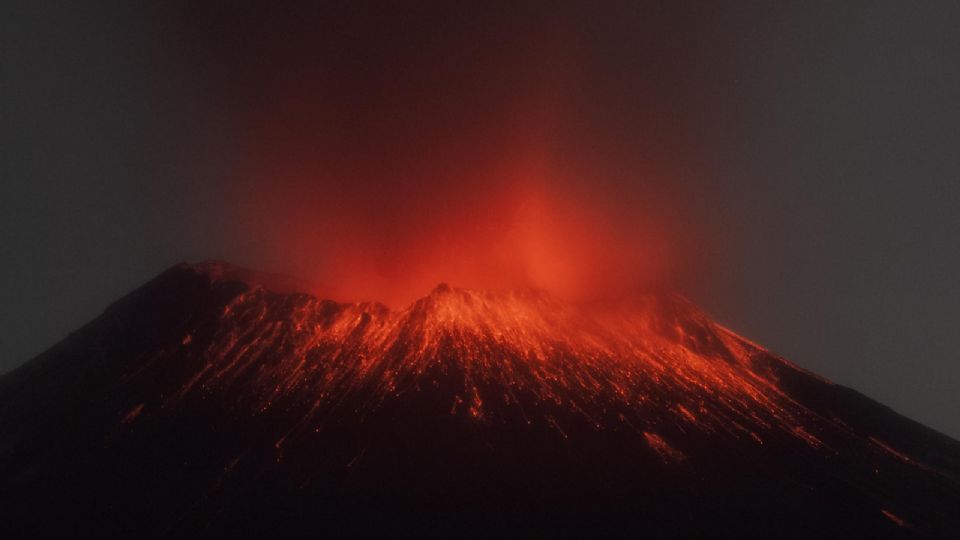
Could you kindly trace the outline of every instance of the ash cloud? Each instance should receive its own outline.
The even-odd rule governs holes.
[[[695,49],[696,22],[686,11],[662,9],[645,18],[629,17],[627,6],[598,10],[567,3],[547,10],[521,6],[504,8],[426,3],[416,5],[313,7],[269,15],[237,7],[177,13],[179,27],[194,39],[188,53],[236,128],[237,158],[224,196],[225,234],[246,265],[295,274],[312,282],[318,293],[345,300],[377,299],[396,304],[411,300],[442,281],[461,286],[492,288],[532,286],[575,297],[622,294],[691,273],[695,241],[702,236],[691,199],[692,150],[686,101],[692,92],[683,67]]]

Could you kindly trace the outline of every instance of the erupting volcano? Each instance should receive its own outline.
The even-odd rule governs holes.
[[[110,307],[104,314],[26,365],[0,379],[0,484],[4,537],[75,534],[79,530],[134,537],[226,536],[267,537],[320,535],[477,536],[492,534],[627,537],[754,536],[943,537],[960,527],[960,444],[856,393],[807,372],[725,328],[678,295],[652,294],[629,301],[586,303],[560,300],[539,289],[488,291],[439,286],[406,307],[390,308],[378,303],[339,303],[296,291],[296,284],[215,263],[176,266]]]

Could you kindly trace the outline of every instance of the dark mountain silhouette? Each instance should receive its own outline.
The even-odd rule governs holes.
[[[715,323],[680,296],[658,295],[618,305],[570,305],[539,291],[486,292],[440,287],[401,311],[375,303],[341,304],[298,292],[294,282],[213,263],[172,267],[39,356],[0,380],[0,537],[229,537],[252,538],[368,536],[517,537],[904,537],[951,538],[960,528],[960,444],[861,395],[801,369]]]

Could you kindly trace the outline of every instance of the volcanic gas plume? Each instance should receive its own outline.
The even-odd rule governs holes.
[[[613,297],[685,279],[704,265],[705,216],[693,178],[693,144],[682,128],[689,122],[677,87],[688,46],[662,37],[656,21],[646,21],[643,28],[618,28],[605,34],[612,40],[640,34],[670,47],[671,62],[651,76],[631,81],[625,93],[623,73],[610,69],[607,46],[588,29],[590,18],[573,6],[459,9],[440,2],[426,10],[392,5],[370,10],[324,5],[254,20],[243,7],[230,7],[231,18],[218,11],[190,10],[188,20],[174,19],[195,42],[184,54],[215,92],[218,111],[232,127],[228,137],[236,155],[223,188],[223,251],[234,261],[306,279],[318,295],[343,300],[378,300],[400,309],[439,282],[476,289],[538,287],[567,298]],[[224,44],[241,38],[240,50]],[[337,22],[329,33],[315,29]]]
[[[176,265],[110,306],[103,314],[0,381],[0,538],[49,536],[297,538],[331,537],[823,538],[944,537],[960,529],[960,444],[848,389],[817,377],[723,326],[671,289],[710,263],[703,247],[728,248],[710,229],[697,175],[695,100],[687,61],[706,32],[686,21],[691,10],[663,6],[637,18],[633,3],[479,6],[463,9],[461,2],[383,3],[366,10],[356,2],[320,2],[285,12],[203,2],[161,9],[179,36],[181,62],[197,72],[211,96],[209,112],[223,129],[210,148],[227,148],[217,215],[223,217],[220,248],[243,263],[281,273],[265,275],[219,262]],[[709,9],[692,9],[707,28]]]

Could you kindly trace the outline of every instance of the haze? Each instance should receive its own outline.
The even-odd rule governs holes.
[[[320,291],[339,299],[375,298],[400,305],[442,281],[473,287],[539,286],[570,296],[620,295],[653,285],[680,289],[709,310],[717,320],[810,369],[852,387],[952,436],[960,436],[957,311],[960,304],[958,226],[960,59],[956,4],[850,3],[839,6],[728,3],[711,8],[621,2],[499,7],[458,3],[290,6],[285,10],[217,2],[90,8],[67,2],[8,2],[2,11],[2,213],[3,368],[12,369],[96,315],[109,303],[177,261],[219,258],[249,267],[304,276]]]

